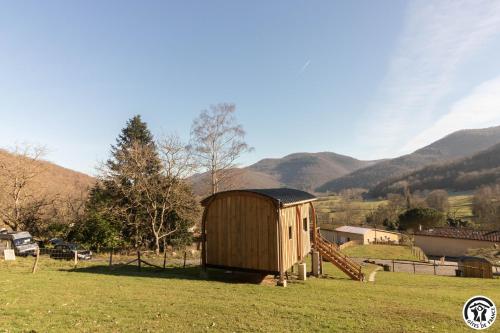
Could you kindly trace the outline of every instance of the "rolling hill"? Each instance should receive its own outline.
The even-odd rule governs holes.
[[[384,161],[378,163],[355,171],[347,175],[331,180],[315,189],[319,192],[337,192],[343,189],[350,188],[364,188],[368,189],[372,188],[381,182],[390,178],[397,177],[419,169],[432,164],[449,162],[472,155],[481,151],[487,149],[500,142],[500,126],[482,129],[462,130],[453,133],[433,143],[410,154]]]
[[[241,169],[236,168],[229,171],[228,181],[220,185],[219,191],[238,188],[271,188],[282,187],[285,185],[282,184],[272,176],[267,174],[243,168]],[[199,196],[203,197],[210,194],[210,177],[208,172],[197,174],[189,178],[189,180],[193,188],[194,193]]]
[[[311,191],[318,186],[329,180],[345,175],[355,170],[377,163],[377,161],[363,161],[350,157],[329,152],[321,152],[317,153],[296,153],[288,155],[282,158],[270,158],[261,160],[254,164],[244,168],[239,169],[235,169],[231,171],[233,183],[231,184],[231,188],[261,188],[288,187]],[[190,177],[195,193],[201,195],[206,195],[209,191],[209,181],[207,172]],[[223,186],[222,189],[227,189],[229,186]]]
[[[347,174],[364,167],[377,163],[377,161],[362,161],[351,157],[330,152],[320,152],[318,153],[299,153],[291,154],[279,159],[264,159],[248,167],[247,169],[271,175],[280,182],[290,187],[305,190],[312,191],[318,186],[328,181]]]
[[[36,195],[53,197],[56,196],[63,198],[74,197],[79,196],[94,184],[95,180],[93,177],[73,170],[68,169],[47,161],[41,160],[37,162],[39,167],[40,172],[38,176],[33,179],[30,185],[30,189],[35,191]],[[13,164],[20,161],[15,159],[23,158],[1,149],[0,150],[0,162],[4,163],[7,165],[15,165]]]
[[[434,164],[400,177],[390,179],[383,181],[370,190],[368,195],[374,197],[384,196],[389,193],[397,193],[402,192],[405,186],[409,186],[412,191],[419,190],[445,189],[453,191],[462,191],[473,190],[482,185],[494,184],[500,181],[500,143],[490,148],[474,155],[454,162]]]

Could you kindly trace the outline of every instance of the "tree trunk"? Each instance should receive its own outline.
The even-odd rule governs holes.
[[[155,233],[155,254],[158,255],[160,254],[160,243],[159,238]]]
[[[212,170],[211,175],[211,190],[212,194],[214,194],[218,192],[217,183],[218,183],[217,178],[217,172],[216,170]]]

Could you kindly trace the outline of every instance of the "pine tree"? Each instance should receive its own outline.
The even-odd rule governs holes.
[[[173,159],[175,168],[185,165],[186,161],[168,149],[170,145],[161,144],[158,149],[151,132],[138,115],[129,120],[119,136],[116,143],[111,149],[111,156],[102,170],[98,185],[92,192],[88,209],[89,215],[88,223],[103,235],[98,240],[107,240],[115,235],[107,231],[117,230],[106,228],[118,226],[123,241],[137,248],[142,247],[154,248],[159,254],[161,242],[179,237],[185,240],[189,238],[186,233],[197,218],[198,208],[190,187],[180,175],[184,172],[170,174],[171,168],[165,165]],[[173,151],[177,153],[185,147],[181,145],[173,147]],[[165,154],[169,154],[169,158],[165,158]]]
[[[105,181],[106,187],[114,194],[115,202],[119,205],[117,210],[122,216],[123,224],[122,229],[123,237],[137,247],[144,245],[149,237],[149,227],[146,223],[146,214],[137,202],[142,199],[136,196],[141,195],[132,189],[137,180],[143,176],[157,178],[159,183],[161,176],[161,162],[158,156],[153,136],[149,130],[146,123],[142,121],[139,114],[127,121],[126,127],[122,129],[121,133],[117,139],[116,145],[111,147],[111,157],[107,163],[109,171]],[[134,152],[141,150],[143,152],[140,163],[146,163],[138,167],[137,162],[134,158]],[[134,168],[140,172],[126,172]]]
[[[152,157],[148,162],[148,166],[144,171],[151,173],[159,173],[161,168],[161,163],[157,153],[153,135],[152,135],[145,122],[143,122],[140,115],[136,115],[127,121],[126,127],[122,129],[121,134],[118,136],[116,144],[111,147],[111,153],[112,157],[107,162],[108,169],[115,171],[119,170],[121,165],[128,163],[126,154],[124,154],[127,150],[132,148],[135,145],[139,145],[145,148],[149,149],[153,152]]]

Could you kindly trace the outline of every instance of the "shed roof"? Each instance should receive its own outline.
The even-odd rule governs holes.
[[[210,200],[216,196],[223,194],[242,192],[249,192],[261,195],[269,198],[283,206],[297,204],[295,203],[308,202],[313,201],[317,199],[314,195],[304,191],[288,188],[271,188],[269,189],[242,189],[219,192],[206,198],[201,201],[201,204],[205,206]]]
[[[429,236],[449,238],[463,239],[496,242],[500,242],[500,231],[498,230],[494,231],[480,230],[465,228],[432,228],[434,229],[423,230],[414,232],[415,235],[424,236]]]
[[[459,259],[460,262],[465,262],[476,261],[488,263],[492,263],[490,261],[485,258],[481,257],[473,256],[461,256]]]
[[[351,233],[357,234],[361,234],[363,235],[367,233],[373,229],[369,228],[360,227],[352,226],[343,226],[335,229],[335,231]]]
[[[331,230],[333,229],[324,228],[320,228],[323,230],[330,230],[334,231],[351,233],[358,234],[363,234],[363,235],[369,232],[369,231],[373,231],[387,233],[398,235],[402,234],[396,231],[387,230],[375,228],[366,227],[348,226],[342,226]]]

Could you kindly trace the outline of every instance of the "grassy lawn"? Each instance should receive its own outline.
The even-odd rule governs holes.
[[[409,248],[404,246],[400,246],[382,245],[375,244],[371,245],[363,245],[353,246],[342,250],[345,254],[351,257],[358,258],[381,259],[414,260],[418,260],[418,258],[414,256]]]
[[[472,195],[467,195],[463,194],[459,195],[449,196],[450,210],[452,212],[456,212],[457,217],[464,218],[470,218],[473,216],[472,211]]]
[[[162,272],[144,268],[140,273],[133,267],[117,268],[111,271],[107,267],[88,264],[75,270],[70,269],[67,262],[42,261],[38,272],[34,276],[29,271],[32,259],[10,263],[0,262],[0,279],[2,286],[0,297],[0,332],[64,332],[70,330],[77,332],[164,332],[217,331],[230,332],[253,331],[271,332],[275,331],[330,332],[360,331],[375,332],[463,332],[468,331],[460,316],[464,301],[473,295],[484,294],[500,304],[500,281],[380,272],[375,283],[364,283],[348,280],[330,264],[325,263],[326,278],[318,279],[311,278],[304,282],[292,281],[286,289],[269,284],[235,283],[222,272],[210,272],[211,280],[200,280],[198,267],[174,268]],[[491,331],[500,326],[497,322]]]
[[[331,196],[321,197],[314,205],[319,215],[320,223],[323,227],[333,227],[331,220],[338,221],[339,213],[341,213],[343,209],[340,203],[340,197],[333,195]],[[470,219],[472,216],[472,195],[467,193],[456,193],[449,196],[450,212],[454,213],[457,218],[461,218]],[[365,223],[366,215],[377,208],[380,205],[388,202],[385,200],[368,200],[364,201],[351,201],[353,224],[361,224]]]
[[[314,203],[316,211],[318,212],[320,218],[320,222],[322,222],[323,226],[331,224],[332,217],[335,221],[337,216],[343,209],[340,203],[340,196],[329,196],[320,198]],[[384,200],[368,200],[364,201],[351,201],[351,207],[353,216],[351,217],[356,224],[360,224],[364,223],[366,215],[370,212],[374,210],[380,205],[387,202]]]

